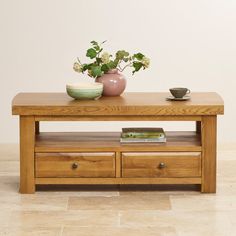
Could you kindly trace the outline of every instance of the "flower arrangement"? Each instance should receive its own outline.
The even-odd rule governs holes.
[[[78,57],[76,63],[75,61],[73,68],[76,72],[81,73],[87,72],[90,77],[96,78],[101,76],[111,70],[116,69],[121,72],[125,70],[125,69],[129,67],[133,68],[132,73],[133,74],[141,69],[145,69],[149,67],[150,63],[150,59],[145,56],[141,53],[137,53],[132,55],[128,52],[124,50],[120,50],[116,52],[114,56],[107,52],[103,52],[102,46],[106,41],[99,43],[95,41],[91,41],[91,48],[88,49],[86,55],[89,58],[95,60],[90,63],[82,63]]]

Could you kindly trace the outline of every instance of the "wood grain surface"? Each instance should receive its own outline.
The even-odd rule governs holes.
[[[87,100],[83,101],[71,99],[66,93],[20,93],[12,100],[12,115],[20,115],[20,156],[21,160],[20,167],[20,193],[34,193],[36,184],[201,184],[201,192],[215,193],[216,189],[216,116],[224,113],[224,103],[222,99],[217,93],[211,92],[191,93],[191,99],[187,101],[166,101],[170,93],[155,92],[151,93],[125,93],[121,96],[115,97],[103,97],[98,100]],[[114,132],[60,132],[40,132],[40,121],[150,121],[196,121],[196,131],[166,132],[167,138],[167,143],[136,143],[124,144],[120,143],[120,132]],[[161,162],[165,163],[165,168],[156,168]],[[76,161],[80,168],[72,168]]]
[[[115,177],[115,153],[106,152],[108,153],[36,153],[35,161],[36,167],[36,177],[96,177]],[[72,168],[75,163],[77,166],[76,168]]]
[[[217,133],[217,121],[216,116],[207,116],[203,118],[202,123],[202,143],[203,147],[202,154],[202,185],[201,191],[205,193],[215,193],[216,191],[216,165]]]
[[[80,116],[68,115],[70,116],[64,115],[60,116],[56,115],[44,115],[38,116],[39,115],[35,116],[35,121],[201,121],[201,116],[191,115],[172,115],[174,116],[168,115],[163,116],[151,115],[144,115],[140,116],[132,115],[111,115],[113,116],[105,115],[90,116],[86,115]]]
[[[49,185],[53,184],[57,185],[70,184],[68,185],[75,184],[83,184],[87,185],[100,184],[201,184],[201,178],[199,177],[195,177],[193,178],[36,178],[35,180],[36,184],[41,185],[45,185],[45,184]]]
[[[122,177],[142,177],[140,178],[155,177],[159,178],[166,177],[170,178],[173,177],[201,177],[201,152],[158,152],[154,153],[146,152],[140,152],[138,153],[122,153]],[[164,166],[160,166],[162,163]]]
[[[166,97],[168,97],[170,93],[157,92],[155,93],[125,93],[121,96],[113,97],[102,97],[98,100],[75,100],[71,98],[65,93],[20,93],[13,98],[12,107],[12,113],[15,115],[64,115],[71,116],[75,115],[80,116],[93,116],[104,115],[108,116],[119,115],[117,116],[132,115],[138,116],[157,115],[161,116],[170,115],[210,115],[223,114],[224,110],[223,100],[221,98],[218,94],[213,92],[197,93],[191,93],[191,99],[188,101],[166,101]]]
[[[35,161],[34,158],[35,136],[35,124],[34,117],[32,116],[21,116],[20,119],[20,190],[19,188],[20,193],[34,193],[35,191],[35,182],[34,165]]]
[[[129,151],[201,151],[201,145],[200,136],[196,132],[186,131],[187,132],[179,131],[174,132],[166,132],[167,138],[167,143],[138,143],[124,144],[120,143],[120,132],[54,132],[43,132],[36,136],[36,141],[35,152],[85,152],[91,151],[95,152],[112,151],[116,152]]]

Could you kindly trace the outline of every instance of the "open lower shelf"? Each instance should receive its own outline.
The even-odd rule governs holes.
[[[173,131],[169,132],[166,132],[167,139],[167,143],[138,143],[120,144],[120,132],[43,132],[36,135],[35,152],[80,152],[103,151],[113,151],[118,152],[131,151],[201,151],[201,139],[200,135],[193,131]]]

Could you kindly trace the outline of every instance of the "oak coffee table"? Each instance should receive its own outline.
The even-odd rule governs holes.
[[[191,101],[166,101],[166,97],[170,94],[157,92],[158,93],[126,93],[119,97],[103,97],[98,100],[79,101],[71,99],[66,93],[18,93],[12,101],[12,114],[20,116],[20,193],[35,193],[35,185],[80,184],[201,184],[201,192],[208,193],[216,193],[216,139],[217,115],[223,114],[224,110],[223,99],[216,93],[191,93]],[[92,122],[103,121],[191,121],[196,123],[196,130],[190,131],[166,132],[167,138],[167,143],[121,144],[119,140],[120,132],[40,132],[40,123],[44,121],[88,121]]]

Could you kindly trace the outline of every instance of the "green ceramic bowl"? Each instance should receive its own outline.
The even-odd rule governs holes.
[[[103,85],[104,84],[95,82],[93,83],[86,83],[68,84],[66,86],[67,94],[73,98],[76,99],[82,100],[97,99],[100,97],[101,97],[103,90]]]

